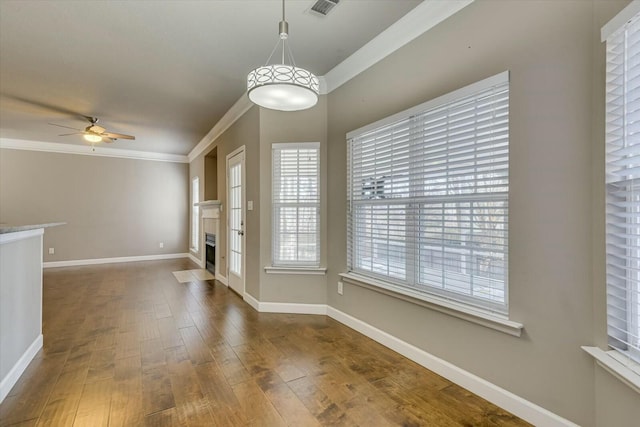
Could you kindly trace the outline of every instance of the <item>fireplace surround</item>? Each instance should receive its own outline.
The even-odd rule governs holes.
[[[197,262],[201,265],[201,268],[205,268],[219,278],[220,272],[220,260],[225,257],[216,249],[220,226],[220,217],[221,203],[217,199],[196,203],[200,207],[201,229],[201,239],[202,245],[200,258]]]

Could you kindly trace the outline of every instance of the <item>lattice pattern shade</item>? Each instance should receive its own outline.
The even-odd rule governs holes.
[[[284,111],[296,111],[313,107],[317,103],[319,90],[319,82],[317,77],[307,70],[293,66],[281,64],[263,66],[252,70],[248,75],[247,81],[248,95],[252,102],[266,108]]]

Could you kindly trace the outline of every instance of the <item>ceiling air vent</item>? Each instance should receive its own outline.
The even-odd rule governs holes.
[[[325,16],[338,4],[340,0],[319,0],[311,7],[311,11],[321,15]]]

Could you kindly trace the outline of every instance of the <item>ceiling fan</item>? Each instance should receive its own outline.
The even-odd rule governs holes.
[[[76,132],[58,135],[61,136],[82,135],[85,140],[93,144],[95,143],[104,142],[111,143],[118,139],[122,139],[135,140],[135,136],[111,132],[107,132],[104,127],[97,125],[98,119],[97,117],[82,116],[89,121],[90,125],[85,128],[84,130],[53,123],[48,123],[51,125],[75,130]]]

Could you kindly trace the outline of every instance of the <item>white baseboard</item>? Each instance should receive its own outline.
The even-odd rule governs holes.
[[[327,306],[327,315],[332,318],[372,339],[445,378],[525,420],[535,425],[554,427],[578,426],[576,424],[553,413],[506,390],[450,363],[393,336],[369,324],[332,307]]]
[[[192,252],[190,252],[187,254],[189,259],[199,266],[201,266],[201,260],[196,257]]]
[[[228,287],[228,281],[226,277],[221,275],[222,274],[217,273],[214,278],[223,284]]]
[[[188,253],[178,253],[174,254],[164,254],[140,256],[118,257],[108,258],[88,259],[61,261],[43,262],[43,268],[52,268],[59,267],[78,266],[91,265],[115,263],[119,263],[143,261],[162,260],[171,259],[186,258],[190,257]]]
[[[327,315],[327,306],[323,304],[313,304],[291,303],[260,302],[260,312],[277,313],[300,314]]]
[[[327,306],[323,304],[287,303],[265,302],[260,302],[246,292],[244,299],[255,309],[260,312],[273,313],[300,314],[304,314],[327,315]]]
[[[244,301],[246,302],[253,308],[257,311],[260,312],[260,302],[248,293],[246,291],[243,296]]]
[[[0,403],[2,403],[13,387],[17,382],[35,356],[42,347],[43,345],[43,336],[41,333],[27,349],[4,378],[0,382]]]

